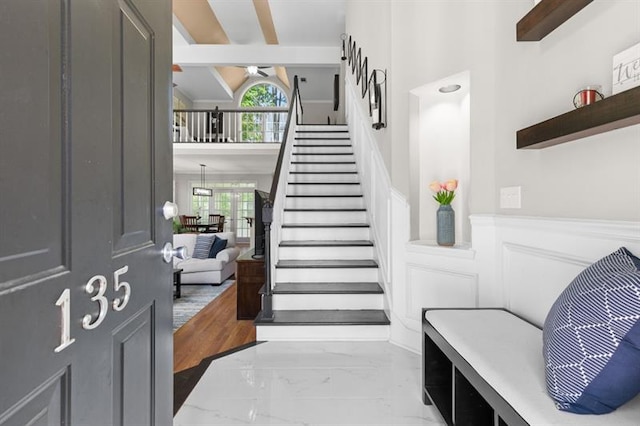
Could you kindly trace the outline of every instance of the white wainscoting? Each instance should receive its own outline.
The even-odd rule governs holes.
[[[390,341],[418,353],[421,351],[421,309],[425,307],[504,307],[541,326],[551,305],[559,294],[581,270],[598,259],[624,246],[640,258],[640,222],[624,222],[488,215],[470,215],[472,244],[448,248],[421,241],[410,242],[410,207],[405,197],[393,187],[373,135],[368,115],[363,108],[360,95],[355,91],[352,81],[346,78],[346,111],[375,246],[375,251],[381,272],[381,284],[385,290],[386,309],[391,320]]]
[[[487,290],[485,300],[491,300],[542,327],[547,313],[557,297],[579,272],[602,257],[624,246],[640,257],[640,222],[603,221],[553,218],[471,215],[473,249],[477,251],[482,286]]]
[[[402,259],[396,259],[393,265],[404,265],[404,273],[398,273],[400,266],[394,268],[393,283],[394,299],[392,316],[391,341],[419,353],[421,327],[420,308],[425,307],[504,307],[539,326],[543,325],[548,311],[558,296],[580,271],[592,263],[623,246],[640,257],[640,222],[595,221],[534,217],[523,217],[488,215],[471,215],[472,241],[471,247],[443,248],[419,242],[406,243]]]
[[[391,186],[391,181],[375,141],[369,117],[362,106],[361,99],[351,79],[346,78],[346,112],[350,135],[352,142],[369,221],[372,238],[375,244],[375,256],[379,266],[381,284],[385,293],[385,311],[389,314],[392,295],[391,287],[392,267],[392,254],[390,238],[391,234],[391,224],[404,223],[408,228],[408,219],[404,222],[398,222],[392,215],[392,198],[401,203],[407,204]],[[395,224],[393,232],[397,231]],[[394,193],[397,197],[392,197]]]

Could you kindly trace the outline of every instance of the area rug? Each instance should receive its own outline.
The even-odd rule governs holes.
[[[181,297],[173,300],[173,330],[174,332],[188,321],[196,314],[235,282],[233,279],[224,281],[220,286],[202,285],[181,285]]]

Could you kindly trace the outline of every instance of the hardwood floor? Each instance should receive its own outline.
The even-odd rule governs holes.
[[[256,331],[252,320],[236,320],[236,308],[237,288],[235,283],[208,305],[183,326],[174,333],[174,374],[198,366],[203,359],[256,341]]]

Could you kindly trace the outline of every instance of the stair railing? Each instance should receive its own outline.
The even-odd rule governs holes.
[[[273,321],[274,317],[272,301],[273,297],[272,268],[272,254],[271,235],[272,223],[274,223],[274,213],[278,214],[281,210],[279,205],[284,202],[284,195],[278,193],[278,188],[284,187],[286,177],[288,173],[282,173],[283,165],[286,159],[288,166],[292,146],[295,136],[295,132],[291,131],[291,125],[292,117],[295,111],[295,125],[302,124],[303,118],[303,110],[298,82],[298,76],[294,76],[293,88],[288,116],[281,145],[268,199],[264,203],[262,209],[262,216],[265,232],[265,251],[264,256],[265,278],[265,283],[261,300],[262,304],[261,317],[261,321]],[[279,232],[280,221],[277,216],[275,221],[276,233]]]
[[[173,143],[280,143],[283,139],[286,116],[289,112],[289,108],[267,108],[261,107],[225,109],[205,109],[201,110],[189,109],[173,110]]]

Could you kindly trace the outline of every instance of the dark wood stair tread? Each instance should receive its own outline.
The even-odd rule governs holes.
[[[355,171],[291,171],[288,173],[293,174],[327,174],[331,175],[340,174],[356,174],[359,172]]]
[[[275,268],[299,269],[304,268],[316,268],[320,269],[331,268],[349,269],[350,268],[377,268],[378,266],[374,260],[366,259],[347,260],[337,259],[330,260],[279,260]]]
[[[344,161],[340,162],[320,161],[292,161],[291,164],[333,164],[331,165],[340,164],[356,164],[355,161]]]
[[[292,155],[297,156],[320,156],[325,155],[329,156],[342,155],[354,155],[354,153],[352,152],[322,152],[320,153],[292,153]]]
[[[296,137],[293,139],[298,140],[350,140],[350,137]]]
[[[305,240],[299,241],[290,240],[286,241],[280,241],[280,247],[370,247],[374,245],[372,241],[364,240]]]
[[[360,182],[288,182],[288,184],[293,185],[360,185]]]
[[[366,223],[305,223],[287,224],[289,223],[280,225],[283,228],[368,228],[371,226]]]
[[[321,283],[301,282],[296,282],[292,283],[276,283],[273,293],[276,294],[382,294],[383,290],[377,282],[356,282],[352,283],[344,282],[325,282]]]
[[[296,133],[348,133],[348,130],[346,129],[344,130],[296,130]]]
[[[294,208],[285,208],[284,211],[287,212],[366,212],[366,208],[306,208],[302,208],[298,209]]]
[[[361,194],[295,194],[291,195],[287,194],[286,197],[299,198],[361,198],[364,196]]]
[[[294,144],[293,147],[296,148],[322,148],[333,147],[331,148],[347,147],[351,148],[353,146],[350,144],[299,144]]]
[[[294,310],[273,310],[274,318],[272,321],[264,321],[260,312],[253,323],[261,325],[289,325],[293,326],[298,325],[388,325],[391,323],[383,310],[302,310],[298,311]]]

